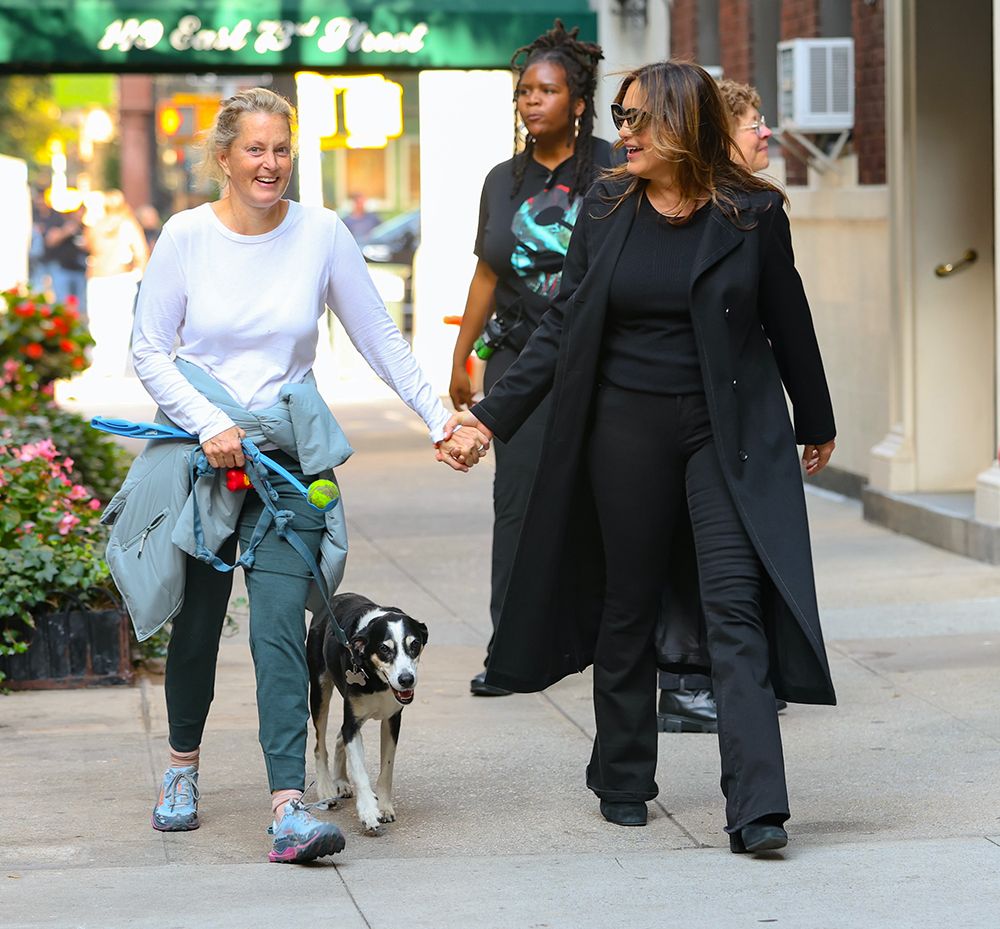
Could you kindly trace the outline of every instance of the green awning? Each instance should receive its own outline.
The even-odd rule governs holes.
[[[171,72],[319,69],[452,68],[505,68],[513,51],[550,27],[557,16],[569,27],[579,26],[582,39],[597,40],[596,16],[584,0],[321,0],[33,0],[0,0],[0,71],[69,72],[98,71]]]

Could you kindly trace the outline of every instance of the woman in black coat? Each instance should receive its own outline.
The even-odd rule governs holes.
[[[644,825],[647,801],[656,796],[655,650],[652,645],[667,562],[669,585],[690,582],[691,564],[672,559],[669,546],[686,508],[693,528],[701,609],[705,618],[718,710],[722,778],[731,848],[735,853],[784,847],[789,814],[775,696],[791,701],[833,704],[835,699],[818,618],[801,473],[795,446],[802,443],[806,473],[823,469],[834,449],[834,417],[810,313],[794,262],[782,194],[732,159],[728,117],[713,78],[696,65],[668,62],[643,67],[625,77],[612,110],[628,162],[587,195],[569,247],[559,296],[515,364],[472,413],[457,414],[453,420],[508,439],[551,387],[549,427],[486,680],[513,691],[536,691],[593,662],[596,736],[586,779],[609,822]],[[794,429],[789,419],[783,385],[794,406]]]

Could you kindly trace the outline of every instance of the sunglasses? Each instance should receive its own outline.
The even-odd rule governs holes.
[[[651,117],[648,112],[635,108],[624,109],[621,104],[615,103],[611,105],[611,115],[615,128],[619,130],[627,123],[631,132],[635,132],[639,131],[650,121]]]

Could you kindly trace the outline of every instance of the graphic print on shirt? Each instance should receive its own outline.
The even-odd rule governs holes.
[[[524,201],[513,217],[512,230],[515,240],[515,246],[511,255],[511,264],[530,290],[549,301],[556,295],[560,283],[563,263],[571,235],[583,201],[581,195],[571,199],[569,187],[557,184]]]

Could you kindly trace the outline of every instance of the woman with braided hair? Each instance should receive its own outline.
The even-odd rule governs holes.
[[[578,40],[578,28],[567,31],[558,19],[553,28],[513,54],[511,64],[517,79],[515,94],[515,147],[522,150],[490,171],[483,186],[475,251],[478,258],[454,352],[450,396],[457,410],[468,409],[473,399],[466,362],[481,334],[488,345],[477,350],[481,357],[488,357],[484,381],[487,391],[516,359],[559,289],[563,261],[584,194],[591,186],[596,171],[613,163],[610,144],[592,136],[598,61],[603,57],[599,46]],[[494,522],[492,565],[491,617],[495,631],[510,573],[520,527],[538,460],[549,406],[543,402],[511,440],[495,445]],[[473,695],[502,696],[509,691],[487,685],[482,671],[470,681]]]

